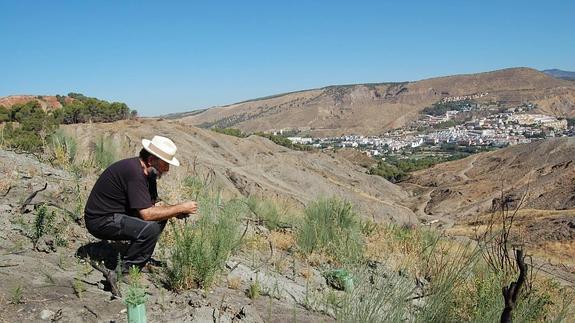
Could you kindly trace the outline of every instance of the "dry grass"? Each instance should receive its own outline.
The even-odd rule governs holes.
[[[537,257],[553,263],[560,263],[571,266],[575,265],[575,241],[569,240],[559,240],[545,241],[539,236],[529,231],[529,226],[541,229],[545,225],[550,225],[551,220],[575,216],[574,210],[550,210],[522,209],[517,212],[515,216],[513,228],[511,232],[511,238],[514,243],[523,244],[527,246],[531,254]],[[500,215],[482,214],[474,219],[463,223],[458,224],[453,227],[446,230],[447,234],[454,236],[465,236],[470,238],[474,238],[484,233],[488,228],[488,224],[493,217],[494,222],[493,229],[497,230],[502,228]],[[555,229],[550,227],[549,232]]]
[[[241,287],[241,283],[242,283],[241,277],[237,276],[228,276],[227,281],[227,287],[230,289],[237,290]]]
[[[274,247],[280,250],[287,251],[291,249],[295,246],[296,242],[295,241],[295,236],[293,233],[277,231],[273,231],[269,233],[269,238],[272,243]]]

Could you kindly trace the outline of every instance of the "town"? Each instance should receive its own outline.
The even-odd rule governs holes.
[[[358,149],[373,157],[396,154],[419,147],[426,147],[437,152],[441,152],[440,146],[451,145],[467,147],[499,148],[519,144],[528,143],[534,140],[548,137],[573,136],[572,128],[567,119],[563,119],[552,116],[532,113],[536,106],[528,102],[516,107],[504,107],[496,103],[490,104],[481,104],[475,103],[469,99],[480,96],[476,95],[471,97],[460,97],[444,99],[432,107],[424,109],[420,118],[404,127],[392,130],[377,136],[368,136],[351,134],[338,137],[315,138],[309,137],[287,137],[293,143],[307,145],[323,149],[329,149],[349,147]],[[446,108],[456,108],[450,111]]]

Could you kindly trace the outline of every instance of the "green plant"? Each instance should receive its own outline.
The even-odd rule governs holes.
[[[250,299],[254,300],[260,297],[261,293],[261,287],[257,279],[257,275],[256,278],[256,280],[248,286],[247,295]]]
[[[77,149],[77,143],[75,139],[71,137],[66,135],[61,131],[56,131],[50,138],[51,142],[52,156],[53,163],[64,168],[64,169],[71,170],[76,157]]]
[[[146,303],[147,296],[145,290],[142,285],[141,280],[142,273],[137,267],[133,266],[129,270],[129,282],[125,298],[125,304],[135,306]]]
[[[23,221],[25,220],[19,220],[20,231],[32,241],[34,248],[38,248],[38,243],[44,236],[49,235],[53,237],[57,246],[63,246],[67,245],[67,240],[62,235],[63,230],[65,230],[66,224],[64,220],[59,223],[56,223],[56,215],[55,211],[49,211],[46,205],[42,204],[35,209],[35,216],[31,225]]]
[[[220,133],[231,136],[242,138],[246,137],[246,136],[241,130],[233,128],[219,128],[215,127],[217,128],[210,128],[212,131]]]
[[[95,145],[93,158],[96,166],[100,171],[106,168],[119,158],[117,158],[117,148],[113,141],[109,139],[105,139],[103,136],[97,139]]]
[[[22,285],[18,285],[11,290],[10,301],[13,304],[19,304],[23,303],[23,290],[21,286]]]
[[[86,287],[85,283],[79,278],[74,278],[73,281],[72,285],[74,292],[77,297],[81,299],[84,292],[87,290]]]
[[[341,263],[356,262],[362,258],[364,244],[361,234],[361,228],[357,214],[353,211],[351,203],[334,198],[328,199],[321,199],[310,204],[304,211],[304,218],[302,224],[298,227],[297,234],[297,243],[300,249],[306,254],[310,254],[315,252],[324,253]]]
[[[257,220],[261,221],[268,229],[275,230],[279,228],[292,227],[293,218],[287,213],[287,209],[281,209],[278,203],[269,199],[261,198],[251,194],[246,201],[248,207]]]
[[[171,261],[166,269],[168,284],[171,288],[178,290],[191,288],[197,284],[202,287],[208,287],[213,281],[215,276],[224,265],[231,252],[238,246],[239,236],[239,223],[238,218],[246,215],[247,210],[244,203],[238,200],[223,201],[220,194],[202,194],[198,200],[200,218],[194,224],[186,223],[173,223],[171,228],[174,239],[174,244],[172,248]]]

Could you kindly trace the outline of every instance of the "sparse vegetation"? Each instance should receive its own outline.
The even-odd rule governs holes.
[[[266,138],[272,141],[277,144],[288,148],[294,150],[304,151],[308,151],[313,150],[313,147],[306,145],[292,143],[287,137],[276,135],[271,134],[267,133],[257,132],[255,135]]]
[[[202,194],[199,199],[199,211],[200,217],[194,224],[186,223],[172,223],[171,229],[173,234],[174,242],[171,257],[171,263],[167,269],[167,278],[169,286],[175,290],[188,289],[195,286],[208,287],[214,280],[216,275],[223,267],[232,250],[237,247],[239,239],[239,233],[238,219],[247,214],[246,205],[239,200],[232,200],[224,202],[219,194],[212,195],[208,194]]]
[[[247,137],[246,136],[241,130],[233,128],[220,128],[214,127],[216,128],[209,128],[213,131],[227,135],[241,138]]]
[[[28,223],[21,219],[17,221],[20,231],[31,240],[35,249],[38,249],[38,244],[44,236],[50,236],[53,240],[54,245],[51,247],[62,246],[67,246],[67,241],[62,235],[62,233],[65,228],[64,221],[56,222],[56,212],[48,210],[47,206],[41,203],[35,210],[35,214],[32,223]]]
[[[10,301],[11,304],[19,304],[23,303],[23,290],[21,285],[18,285],[11,290]]]
[[[260,220],[268,229],[275,230],[281,228],[288,228],[293,227],[294,215],[288,212],[288,207],[284,205],[283,206],[277,201],[267,198],[258,197],[254,195],[248,197],[246,202],[249,209],[259,222]]]
[[[119,158],[117,156],[118,151],[116,146],[110,138],[99,137],[96,141],[93,154],[93,158],[96,166],[100,171],[106,168]]]
[[[302,252],[307,255],[314,253],[324,253],[338,263],[352,263],[358,261],[363,256],[363,243],[359,219],[357,215],[353,210],[351,203],[335,198],[324,198],[312,203],[305,208],[303,220],[297,232],[297,243]]]

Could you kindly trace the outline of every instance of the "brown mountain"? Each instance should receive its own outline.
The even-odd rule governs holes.
[[[496,151],[474,155],[464,159],[436,165],[435,167],[414,173],[411,179],[401,185],[415,193],[419,202],[419,214],[457,218],[489,212],[493,208],[494,199],[499,199],[502,195],[511,197],[511,207],[516,206],[524,194],[525,199],[521,207],[525,209],[552,210],[563,210],[575,208],[575,164],[572,159],[575,154],[575,138],[558,138],[539,141],[529,144],[519,145]]]
[[[476,101],[485,102],[497,101],[506,104],[519,104],[523,102],[537,103],[540,112],[560,116],[575,116],[575,83],[554,78],[536,70],[528,68],[512,68],[484,73],[433,78],[414,82],[346,85],[328,87],[284,94],[242,102],[226,106],[211,108],[192,115],[184,114],[181,120],[186,123],[203,127],[235,127],[247,132],[267,131],[283,129],[296,129],[316,135],[365,134],[379,134],[387,129],[399,127],[414,119],[422,109],[444,98],[487,93]]]

